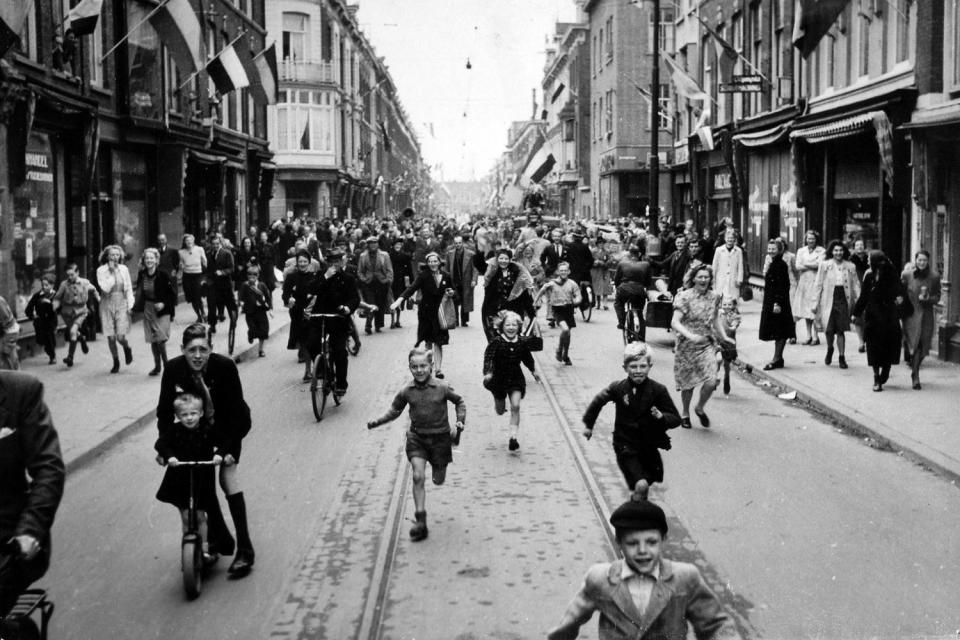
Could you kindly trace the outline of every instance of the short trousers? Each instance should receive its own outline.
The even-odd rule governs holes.
[[[63,306],[60,310],[60,314],[64,321],[68,334],[72,327],[76,327],[79,332],[84,322],[88,315],[88,308],[85,306],[81,307]]]
[[[576,306],[572,305],[560,305],[558,306],[552,306],[553,318],[556,323],[566,322],[569,328],[576,327],[575,314],[574,314]]]
[[[637,480],[646,479],[650,484],[662,482],[664,472],[662,459],[657,449],[639,451],[623,445],[614,445],[617,463],[630,490],[634,490]]]
[[[419,434],[412,431],[407,431],[406,452],[409,461],[416,457],[426,460],[433,467],[445,466],[452,462],[452,443],[450,431],[436,434]]]

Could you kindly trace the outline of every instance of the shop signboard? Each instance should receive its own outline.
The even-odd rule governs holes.
[[[726,83],[720,83],[719,90],[722,93],[759,93],[763,91],[764,77],[758,74],[752,74],[750,75],[733,75],[730,82]]]

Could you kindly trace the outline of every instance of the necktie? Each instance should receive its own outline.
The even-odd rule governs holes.
[[[214,408],[209,389],[204,381],[200,372],[195,372],[193,375],[193,379],[199,391],[202,393],[204,402],[204,414],[212,424],[214,416]]]

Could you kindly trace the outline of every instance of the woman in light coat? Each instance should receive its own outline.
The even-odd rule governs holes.
[[[805,236],[805,246],[798,249],[795,259],[795,266],[798,273],[797,285],[791,305],[797,320],[801,319],[805,321],[808,337],[802,344],[809,345],[819,345],[820,341],[815,324],[815,315],[813,311],[817,304],[817,294],[815,288],[816,277],[819,267],[825,256],[824,247],[818,246],[819,234],[812,230],[808,230]]]
[[[901,276],[901,281],[914,310],[910,316],[902,320],[905,351],[909,355],[912,372],[912,385],[914,390],[920,390],[919,369],[923,359],[930,351],[935,327],[934,308],[939,301],[941,296],[940,275],[931,268],[929,251],[921,250],[915,255],[914,262],[906,266]]]
[[[736,244],[737,236],[735,229],[730,228],[725,231],[724,244],[715,249],[712,260],[712,267],[715,278],[714,289],[722,298],[728,297],[736,301],[740,296],[740,288],[744,280],[744,258],[742,249]]]
[[[815,280],[817,303],[813,310],[825,332],[827,347],[824,363],[829,366],[832,362],[834,351],[834,336],[836,336],[836,345],[839,352],[838,363],[841,369],[847,369],[845,357],[845,332],[850,330],[851,312],[860,294],[860,284],[855,265],[849,261],[849,251],[840,240],[832,240],[826,252],[828,258],[820,263]]]
[[[130,327],[130,314],[135,302],[134,289],[128,268],[120,262],[123,256],[123,249],[118,245],[109,245],[102,252],[100,258],[101,265],[96,272],[98,284],[102,292],[102,298],[100,304],[100,312],[103,330],[113,359],[113,367],[110,372],[117,373],[120,366],[117,348],[118,341],[123,349],[126,364],[130,365],[133,360],[132,352],[126,337]]]

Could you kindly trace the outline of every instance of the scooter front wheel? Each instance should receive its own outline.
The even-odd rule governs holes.
[[[199,596],[202,590],[202,579],[203,561],[202,550],[199,538],[195,536],[186,536],[182,543],[181,550],[182,576],[185,593],[190,600]]]

